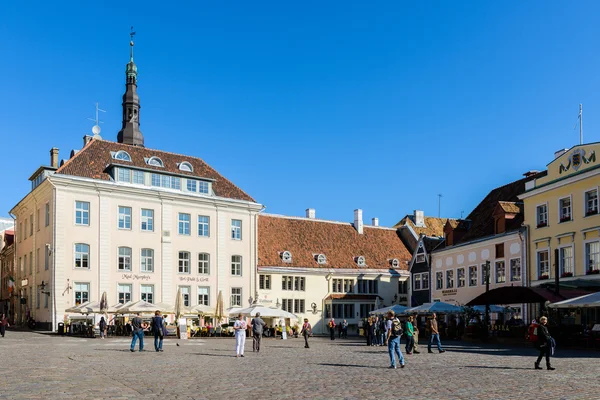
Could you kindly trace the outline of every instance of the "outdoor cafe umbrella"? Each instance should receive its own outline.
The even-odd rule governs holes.
[[[505,313],[506,311],[506,307],[499,306],[497,305],[490,305],[489,308],[489,312],[492,313]],[[477,312],[483,314],[485,313],[485,309],[486,307],[482,305],[477,305],[479,306],[474,306],[473,309]]]
[[[175,316],[178,320],[185,312],[185,308],[183,299],[183,295],[180,287],[177,292],[174,313],[175,311]]]
[[[369,313],[369,314],[374,315],[385,315],[390,311],[394,311],[395,315],[402,313],[406,310],[407,310],[407,307],[400,305],[392,305],[394,306],[390,306],[374,310]]]
[[[164,311],[159,305],[151,303],[141,300],[132,302],[122,307],[119,311],[122,313],[134,313],[149,314],[153,314],[157,310],[162,312]]]
[[[215,318],[217,322],[217,324],[220,324],[222,319],[224,316],[224,307],[222,291],[219,291],[217,298],[217,300],[215,312]]]
[[[205,315],[214,315],[216,310],[215,309],[215,308],[204,305],[198,305],[191,308],[191,313],[195,313]]]
[[[459,313],[463,312],[463,308],[449,303],[441,302],[433,302],[429,303],[425,303],[422,305],[405,310],[403,314],[415,314],[413,313],[424,314],[439,313],[443,314],[454,313]]]
[[[586,295],[578,297],[549,304],[549,308],[583,308],[600,307],[600,292],[597,292]]]
[[[259,304],[255,304],[250,307],[237,310],[230,312],[230,316],[242,314],[243,316],[254,317],[259,313],[261,317],[270,318],[280,318],[299,319],[296,315],[280,309],[276,308],[267,307]]]
[[[70,313],[79,313],[81,307],[91,303],[92,302],[88,301],[72,307],[66,309],[65,312]]]

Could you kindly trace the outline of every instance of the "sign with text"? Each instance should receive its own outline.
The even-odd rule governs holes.
[[[124,273],[123,275],[122,273],[122,279],[125,280],[138,280],[145,281],[150,280],[150,276],[149,275],[145,275],[129,274]]]
[[[183,277],[179,277],[179,281],[182,282],[208,282],[210,278],[206,277],[185,277],[181,276]]]

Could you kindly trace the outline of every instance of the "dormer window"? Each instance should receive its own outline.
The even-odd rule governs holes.
[[[315,256],[317,263],[322,265],[327,263],[327,260],[325,255],[323,254],[319,254]]]
[[[151,166],[162,167],[164,167],[163,161],[159,158],[154,156],[147,160],[147,164]]]
[[[287,263],[291,263],[292,261],[292,256],[291,252],[287,251],[285,251],[281,253],[281,257],[283,262]]]
[[[393,268],[398,268],[399,266],[399,260],[395,258],[391,260],[390,259],[390,263]]]
[[[189,172],[193,172],[193,166],[188,162],[181,162],[183,163],[179,163],[179,170]]]
[[[355,260],[358,266],[363,267],[366,265],[365,258],[364,256],[360,256],[355,258],[357,259]]]
[[[118,160],[130,162],[132,161],[131,157],[126,151],[122,150],[119,151],[113,154],[113,158],[116,160]]]

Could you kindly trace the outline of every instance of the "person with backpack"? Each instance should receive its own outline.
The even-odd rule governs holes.
[[[400,347],[400,338],[403,332],[402,328],[401,323],[395,316],[395,312],[391,310],[388,312],[387,331],[387,335],[388,351],[391,363],[389,369],[396,369],[396,362],[394,352],[397,354],[401,369],[405,367],[405,361],[401,352]]]
[[[540,319],[540,323],[537,327],[537,340],[535,344],[540,353],[537,360],[534,365],[536,370],[539,369],[544,369],[540,365],[541,360],[545,355],[546,361],[547,370],[555,370],[555,368],[551,366],[550,359],[552,348],[553,348],[554,340],[550,335],[548,331],[547,326],[548,318],[543,315]]]

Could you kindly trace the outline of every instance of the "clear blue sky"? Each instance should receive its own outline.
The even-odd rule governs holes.
[[[351,221],[354,208],[363,208],[366,222],[377,215],[382,225],[391,225],[415,208],[435,217],[438,212],[438,193],[442,193],[442,216],[458,218],[463,210],[466,216],[490,189],[520,178],[527,170],[544,168],[557,149],[574,146],[580,139],[575,129],[579,102],[584,106],[584,141],[599,141],[600,75],[600,2],[591,1],[564,2],[558,1],[363,2],[247,2],[135,2],[29,1],[3,3],[0,7],[0,141],[2,147],[0,215],[5,215],[30,189],[28,178],[40,164],[48,164],[50,147],[59,147],[63,158],[82,146],[82,136],[91,131],[95,101],[105,110],[102,136],[115,141],[119,129],[130,26],[135,26],[142,128],[147,147],[199,156],[276,214],[303,215],[306,207],[316,208],[319,218]]]

